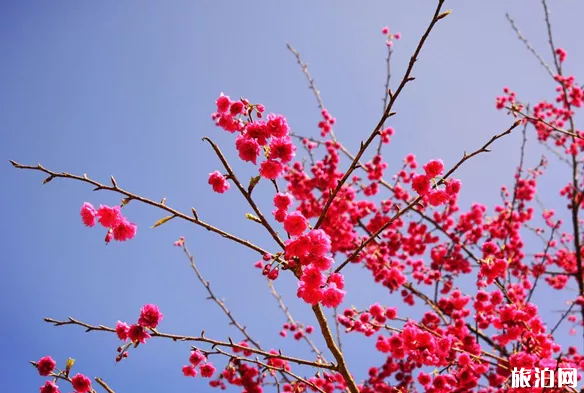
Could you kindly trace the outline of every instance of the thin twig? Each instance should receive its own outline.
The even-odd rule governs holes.
[[[439,0],[438,5],[436,9],[431,22],[422,37],[414,53],[411,58],[407,69],[395,93],[390,93],[390,100],[384,113],[378,123],[365,142],[361,142],[361,146],[355,158],[342,178],[338,183],[336,187],[328,199],[318,220],[314,227],[317,230],[325,220],[328,210],[336,197],[355,169],[362,156],[373,141],[379,134],[383,125],[388,118],[393,115],[392,109],[394,104],[407,83],[415,80],[411,75],[415,64],[425,42],[436,23],[443,18],[448,15],[448,12],[441,14],[441,10],[444,0]]]
[[[108,386],[101,378],[97,377],[96,376],[95,381],[108,393],[115,393],[115,391]]]
[[[222,163],[229,175],[229,177],[235,184],[250,206],[257,215],[262,224],[279,246],[283,249],[285,248],[284,242],[280,239],[278,235],[268,222],[251,196],[251,191],[248,191],[244,188],[218,146],[208,137],[203,137],[202,139],[210,144]]]
[[[211,339],[204,336],[204,332],[199,336],[193,336],[179,335],[160,332],[154,329],[150,329],[149,332],[152,337],[166,338],[174,341],[193,342],[202,342],[213,345],[215,347],[226,347],[254,353],[261,355],[267,358],[275,358],[285,360],[292,363],[325,369],[336,370],[337,366],[331,363],[321,363],[294,357],[284,355],[281,353],[275,354],[254,348],[237,344],[230,340],[227,342]],[[75,325],[86,328],[86,332],[99,331],[113,333],[117,331],[113,328],[102,325],[91,325],[73,318],[69,317],[67,321],[61,321],[50,318],[44,318],[44,321],[53,324],[54,326]]]
[[[252,363],[269,370],[278,372],[289,376],[301,382],[322,393],[326,393],[324,391],[313,383],[294,373],[288,370],[283,367],[278,367],[272,366],[257,359],[252,359],[228,353],[224,351],[217,347],[216,352],[240,361]]]
[[[135,200],[151,206],[156,207],[169,213],[175,218],[180,218],[202,227],[223,237],[236,242],[253,250],[262,255],[268,253],[264,249],[248,241],[231,234],[201,220],[193,207],[193,217],[188,215],[170,207],[165,204],[156,202],[153,200],[143,197],[121,188],[116,183],[111,186],[103,184],[91,179],[85,175],[82,176],[74,175],[64,172],[58,173],[45,168],[40,163],[36,166],[23,165],[11,160],[10,161],[15,168],[28,170],[39,171],[50,175],[44,182],[45,183],[55,178],[62,178],[75,180],[87,183],[96,187],[93,191],[104,190],[111,191],[125,196],[128,201]]]
[[[528,50],[537,58],[540,63],[553,78],[554,74],[552,70],[542,57],[531,45],[528,40],[519,30],[511,16],[506,12],[506,17],[510,24],[512,28],[515,32],[520,40],[524,43]]]
[[[211,289],[210,282],[206,280],[202,275],[196,264],[194,256],[190,252],[186,245],[186,242],[183,242],[182,248],[190,262],[191,267],[195,273],[198,279],[206,289],[209,294],[209,299],[213,300],[221,309],[229,319],[231,324],[234,326],[245,336],[246,340],[256,347],[258,349],[262,350],[261,345],[251,337],[247,331],[246,327],[242,326],[235,318],[229,309],[225,305],[224,301],[218,299],[214,293]]]
[[[291,313],[288,308],[285,304],[281,295],[277,291],[272,280],[268,280],[268,286],[273,297],[277,300],[279,307],[284,313],[289,323],[295,325],[297,324]],[[313,352],[321,359],[325,362],[325,357],[312,340],[305,335],[302,336],[304,340],[310,347]]]

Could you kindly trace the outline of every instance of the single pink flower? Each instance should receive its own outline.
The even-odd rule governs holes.
[[[292,142],[289,136],[285,137],[279,138],[272,138],[269,148],[269,159],[280,159],[284,163],[288,163],[294,158],[296,150],[296,146]]]
[[[346,293],[346,292],[342,290],[337,288],[335,284],[329,284],[329,287],[324,291],[323,296],[322,302],[323,306],[331,308],[335,308],[339,306],[342,302]]]
[[[457,195],[459,192],[461,188],[461,181],[456,179],[454,179],[448,181],[445,189],[446,193],[450,195],[451,196]]]
[[[343,289],[345,284],[343,275],[339,273],[333,273],[329,276],[328,281],[330,283],[331,283],[335,284],[338,289]]]
[[[190,365],[186,365],[182,367],[182,369],[183,375],[186,377],[196,377],[197,373],[197,372],[194,366]]]
[[[229,110],[231,115],[234,116],[241,114],[243,112],[244,106],[242,102],[241,101],[237,101],[232,103]]]
[[[424,165],[423,169],[425,170],[426,174],[430,179],[442,174],[444,167],[442,160],[431,160],[425,165]]]
[[[253,139],[261,146],[267,145],[267,140],[270,136],[270,133],[267,127],[265,122],[260,120],[261,121],[254,121],[248,124],[245,133],[245,137]]]
[[[116,206],[112,207],[105,205],[100,205],[99,210],[98,208],[97,214],[98,220],[101,225],[107,228],[112,228],[118,225],[123,219],[120,206]]]
[[[93,227],[95,225],[95,221],[97,214],[97,212],[91,203],[87,202],[85,202],[82,206],[80,213],[82,220],[85,225],[89,227]]]
[[[323,290],[319,288],[312,288],[307,286],[301,281],[299,281],[299,287],[297,292],[297,296],[302,299],[307,303],[312,305],[316,305],[322,300],[323,296]]]
[[[155,329],[163,318],[163,314],[162,314],[157,306],[152,304],[147,304],[142,307],[140,314],[140,317],[138,322],[141,326],[150,328]]]
[[[222,194],[230,188],[230,185],[226,178],[218,171],[213,172],[209,174],[208,184],[210,184],[215,192]]]
[[[54,382],[50,381],[46,381],[44,385],[40,387],[40,393],[60,393],[60,392],[57,385]]]
[[[276,221],[283,223],[287,216],[287,211],[285,210],[277,209],[272,212]]]
[[[128,332],[128,336],[133,343],[140,343],[145,344],[146,340],[152,337],[151,336],[147,331],[146,331],[144,327],[138,324],[135,324],[130,326],[130,328]]]
[[[129,337],[129,332],[130,326],[126,323],[119,321],[118,321],[116,325],[116,333],[119,339],[123,341],[126,341]]]
[[[230,98],[222,93],[221,93],[218,99],[216,100],[217,108],[218,113],[225,113],[230,108],[231,102]]]
[[[300,283],[308,288],[312,288],[314,289],[319,288],[325,283],[326,279],[321,270],[313,266],[309,266],[303,270],[300,280]]]
[[[443,190],[432,190],[428,196],[428,200],[431,205],[434,206],[438,206],[445,203],[450,199],[450,195],[448,194]]]
[[[323,256],[331,251],[331,241],[329,235],[321,229],[313,230],[307,233],[310,243],[310,253],[314,255]]]
[[[239,156],[242,160],[247,162],[257,163],[257,158],[260,153],[260,146],[256,140],[251,138],[248,138],[243,135],[239,135],[236,139],[235,144],[239,154]]]
[[[272,160],[270,159],[261,163],[259,171],[262,177],[267,179],[274,180],[281,175],[284,168],[282,164],[278,161]]]
[[[193,366],[197,366],[201,363],[207,360],[206,356],[202,354],[199,350],[194,350],[196,351],[192,351],[190,357],[189,356],[189,361]]]
[[[272,137],[283,137],[287,135],[289,130],[289,126],[288,125],[285,117],[281,115],[272,114],[268,114],[267,119],[267,127]]]
[[[90,391],[91,389],[91,380],[87,377],[82,374],[78,373],[71,379],[71,383],[76,392],[81,393],[85,393]]]
[[[207,363],[200,366],[199,369],[202,377],[209,378],[211,378],[215,372],[216,370],[212,363]]]
[[[126,241],[132,239],[136,234],[137,230],[137,226],[133,223],[131,223],[124,219],[118,225],[113,228],[113,236],[116,241]]]
[[[430,189],[430,180],[427,175],[419,174],[415,174],[412,178],[412,187],[419,195],[423,196],[427,194]]]
[[[293,199],[291,195],[287,193],[277,193],[273,199],[274,205],[277,209],[282,210],[286,210],[292,205],[293,201]]]
[[[308,226],[308,222],[301,212],[296,211],[291,213],[287,215],[286,219],[284,221],[284,227],[287,232],[292,236],[297,236],[301,234],[306,230]]]
[[[47,376],[51,374],[55,367],[56,366],[56,362],[50,356],[46,356],[42,358],[37,362],[37,369],[39,373],[39,375],[43,376]]]

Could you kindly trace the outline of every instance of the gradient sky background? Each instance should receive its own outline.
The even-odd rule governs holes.
[[[189,345],[153,340],[131,353],[129,360],[115,366],[114,357],[119,342],[112,334],[86,333],[75,327],[53,328],[42,321],[43,316],[64,319],[69,315],[94,324],[114,325],[118,319],[134,322],[143,303],[158,303],[165,316],[160,330],[195,335],[204,330],[213,338],[239,337],[193,275],[185,258],[171,243],[184,234],[204,274],[237,317],[265,347],[281,347],[287,354],[307,356],[306,346],[277,336],[284,317],[270,296],[263,278],[252,267],[256,254],[196,227],[176,221],[151,230],[148,227],[165,214],[134,202],[125,208],[125,214],[139,225],[138,236],[130,242],[103,245],[104,230],[83,228],[77,212],[85,200],[95,205],[120,203],[118,195],[92,192],[90,186],[59,179],[41,187],[41,174],[14,170],[7,159],[88,176],[106,182],[113,173],[120,186],[153,199],[167,198],[167,204],[188,212],[193,205],[203,219],[273,250],[270,240],[243,216],[249,210],[234,188],[224,195],[214,194],[206,183],[208,174],[221,165],[201,138],[207,134],[220,144],[242,178],[250,177],[253,167],[235,160],[233,137],[215,127],[209,118],[220,91],[234,97],[244,96],[286,116],[295,133],[316,136],[319,113],[306,81],[284,44],[293,43],[310,66],[328,109],[337,119],[336,134],[353,152],[376,124],[381,113],[386,50],[380,28],[386,25],[404,37],[396,43],[393,63],[394,88],[434,10],[435,1],[317,1],[274,2],[150,1],[0,1],[0,86],[0,146],[3,218],[1,237],[0,289],[3,384],[5,391],[35,391],[44,382],[27,362],[50,354],[62,365],[69,356],[78,360],[74,370],[103,378],[118,392],[211,392],[206,380],[182,378],[181,366],[188,361]],[[448,1],[445,6],[453,14],[439,23],[425,47],[413,74],[417,79],[407,87],[395,107],[398,113],[389,124],[398,132],[385,152],[392,174],[406,154],[413,151],[421,161],[442,157],[448,168],[513,121],[494,108],[494,98],[509,84],[525,102],[553,98],[552,80],[516,38],[504,16],[509,11],[536,48],[550,61],[541,4],[537,1]],[[499,201],[499,186],[510,182],[518,159],[520,132],[497,143],[490,154],[475,158],[456,174],[464,182],[460,202],[464,209],[476,200],[491,205]],[[557,44],[568,49],[567,73],[579,72],[584,61],[584,50],[573,26],[580,26],[584,3],[576,0],[550,1]],[[382,289],[373,289],[368,272],[351,265],[346,271],[349,295],[344,305],[368,306],[376,299],[389,306],[397,300]],[[344,340],[350,367],[360,380],[371,364],[383,359],[372,348],[375,340],[352,335]],[[538,192],[549,207],[558,205],[557,191],[566,179],[562,166],[552,165]],[[314,324],[309,308],[295,297],[294,282],[285,276],[276,282],[297,320]],[[526,164],[535,165],[541,152],[532,137]],[[271,211],[270,193],[259,199],[264,211]],[[556,295],[557,309],[564,307]]]

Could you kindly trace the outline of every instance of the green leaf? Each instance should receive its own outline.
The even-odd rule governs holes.
[[[253,221],[254,221],[261,224],[261,220],[257,217],[254,215],[250,213],[246,213],[245,215],[246,219]]]
[[[169,221],[175,217],[176,216],[167,216],[157,221],[151,228],[155,228]]]
[[[261,175],[257,175],[259,176],[253,177],[250,180],[250,182],[248,188],[248,194],[251,194],[256,185],[258,184],[261,178]]]

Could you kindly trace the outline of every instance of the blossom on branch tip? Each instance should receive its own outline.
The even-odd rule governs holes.
[[[226,178],[218,171],[213,172],[209,174],[208,184],[212,186],[213,191],[214,191],[221,194],[228,190],[230,187],[230,185]]]
[[[37,369],[39,373],[39,375],[43,376],[47,376],[51,374],[56,366],[56,362],[50,356],[46,356],[42,358],[37,362]]]
[[[140,317],[138,322],[141,326],[150,328],[155,329],[163,318],[163,314],[162,314],[157,306],[152,304],[147,304],[142,307],[140,314]]]

